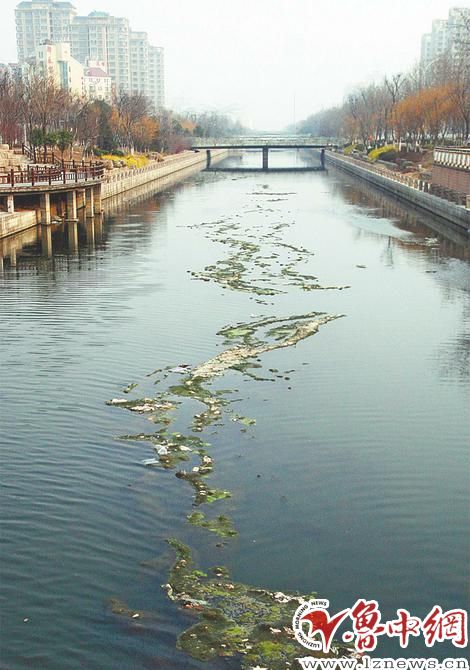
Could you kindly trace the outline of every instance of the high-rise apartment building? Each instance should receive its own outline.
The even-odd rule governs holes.
[[[160,47],[150,46],[149,49],[149,91],[148,96],[153,102],[156,109],[164,107],[165,95],[164,62],[164,49]]]
[[[139,32],[131,31],[129,38],[130,56],[131,90],[133,94],[141,93],[148,94],[149,69],[148,65],[149,61],[149,47],[148,36],[146,32]]]
[[[84,68],[78,61],[71,56],[69,43],[52,43],[49,39],[37,47],[35,57],[35,63],[44,74],[53,78],[57,85],[71,93],[81,96],[85,94],[84,81]]]
[[[463,7],[461,8],[454,8],[450,9],[448,23],[449,45],[454,56],[461,57],[463,56],[468,59],[470,55],[470,7]]]
[[[18,59],[20,63],[35,56],[36,48],[46,40],[54,42],[71,42],[71,26],[76,13],[75,7],[69,2],[57,2],[53,0],[33,0],[26,2],[20,2],[15,11]]]
[[[107,13],[94,11],[87,16],[78,16],[73,20],[71,32],[72,54],[76,59],[85,64],[89,59],[104,62],[106,66],[106,70],[111,77],[115,85],[116,91],[131,92],[130,65],[130,53],[129,40],[130,28],[128,19],[112,16]]]
[[[71,46],[71,55],[85,67],[89,60],[98,61],[104,64],[104,69],[111,78],[115,92],[138,93],[147,96],[154,107],[158,108],[164,105],[164,68],[163,48],[150,45],[146,32],[131,31],[127,18],[113,16],[105,12],[95,11],[86,16],[77,16],[75,8],[69,2],[57,2],[53,0],[28,0],[20,3],[16,9],[18,55],[20,62],[35,56],[36,48],[47,40],[54,42],[69,42]]]
[[[440,57],[443,53],[448,53],[454,57],[456,57],[462,53],[462,47],[465,41],[468,37],[470,25],[470,8],[466,7],[454,7],[449,10],[449,15],[447,20],[438,19],[432,22],[432,32],[423,35],[421,41],[421,65],[425,68]]]

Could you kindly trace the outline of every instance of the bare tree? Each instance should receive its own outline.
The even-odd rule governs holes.
[[[148,115],[149,107],[149,103],[146,97],[140,94],[131,95],[121,91],[115,102],[115,113],[113,119],[116,130],[123,144],[132,154],[134,150],[133,137],[133,131],[136,124]]]
[[[23,117],[22,104],[22,87],[20,81],[12,77],[7,70],[0,76],[0,134],[4,142],[8,143],[10,146],[16,142],[21,135],[21,125]]]

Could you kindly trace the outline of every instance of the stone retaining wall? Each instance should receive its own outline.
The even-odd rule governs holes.
[[[201,169],[205,167],[207,159],[205,151],[196,152],[192,151],[186,151],[179,154],[166,157],[163,162],[152,163],[142,168],[114,170],[107,175],[105,180],[102,184],[102,200],[111,198],[155,182],[166,182],[171,175],[177,176],[180,171],[192,167]],[[0,239],[23,231],[35,226],[37,222],[36,211],[18,211],[11,214],[0,212]],[[211,152],[212,163],[225,158],[228,154],[227,150],[215,150]],[[78,207],[84,206],[82,200]]]
[[[331,165],[361,178],[368,182],[421,209],[441,218],[450,223],[463,232],[470,233],[470,210],[466,208],[419,190],[367,169],[354,161],[337,155],[331,152],[327,152],[327,164]]]
[[[37,222],[37,214],[35,210],[28,210],[26,211],[20,211],[10,214],[0,213],[0,239],[9,235],[12,235],[23,231],[29,228],[36,226]]]
[[[141,168],[133,169],[125,169],[114,170],[107,175],[102,188],[102,199],[106,199],[150,182],[155,181],[189,167],[196,166],[205,167],[207,158],[205,151],[196,152],[192,151],[186,151],[179,154],[166,157],[163,162],[153,163]],[[212,162],[225,158],[228,154],[227,150],[215,150],[211,152],[211,158]]]
[[[470,170],[466,170],[455,167],[448,167],[435,164],[432,168],[432,183],[466,195],[470,195]]]

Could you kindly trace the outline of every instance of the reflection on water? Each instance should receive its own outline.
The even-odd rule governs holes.
[[[380,218],[393,223],[394,232],[392,237],[398,237],[401,230],[404,234],[404,238],[415,235],[419,238],[429,238],[430,230],[440,234],[434,245],[444,257],[453,256],[467,260],[470,258],[470,244],[462,232],[458,231],[438,217],[434,217],[428,213],[418,211],[399,200],[370,185],[366,185],[359,179],[332,169],[331,173],[336,177],[334,192],[342,195],[347,202],[359,208],[360,212],[368,211],[370,216],[375,219]],[[376,229],[372,228],[370,232],[377,233]],[[413,243],[412,239],[409,244]]]
[[[9,669],[154,668],[236,668],[237,662],[197,663],[175,650],[175,636],[193,620],[176,609],[160,588],[172,559],[164,540],[174,534],[195,547],[198,564],[228,564],[237,580],[277,589],[318,590],[337,609],[350,606],[358,597],[377,598],[387,619],[401,606],[421,616],[437,601],[445,608],[464,606],[468,569],[469,319],[469,242],[332,169],[326,174],[197,174],[158,193],[150,187],[109,204],[104,219],[53,227],[50,243],[44,243],[40,228],[1,242],[4,275],[0,278],[1,400],[0,427],[3,471],[2,640],[2,664]],[[118,435],[150,431],[148,419],[104,405],[130,383],[138,384],[131,398],[155,393],[154,379],[146,376],[158,367],[201,363],[221,351],[222,339],[215,334],[227,324],[268,315],[298,314],[313,310],[346,315],[296,347],[263,355],[257,376],[275,379],[264,383],[231,371],[213,387],[229,389],[237,412],[258,421],[245,432],[231,420],[207,433],[218,465],[210,479],[216,487],[232,490],[233,498],[218,502],[217,513],[230,514],[241,534],[223,546],[186,522],[193,494],[171,474],[141,466],[151,454],[148,444],[116,441]],[[189,274],[228,256],[227,246],[206,237],[208,223],[229,219],[239,226],[226,234],[253,241],[279,223],[286,243],[314,251],[301,270],[316,276],[322,285],[352,287],[341,291],[305,291],[286,283],[285,292],[258,304],[253,295],[223,289],[220,284],[193,280]],[[113,596],[153,615],[146,622],[124,621],[110,613],[107,603]],[[383,655],[459,655],[454,648],[426,650],[418,643],[404,653],[385,639],[378,650]],[[186,430],[192,412],[183,413],[174,430]],[[288,164],[304,159],[287,153],[272,158]],[[257,162],[259,154],[232,159]]]

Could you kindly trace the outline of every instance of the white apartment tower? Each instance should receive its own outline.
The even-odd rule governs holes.
[[[164,107],[165,101],[164,59],[164,49],[161,47],[149,46],[149,90],[148,97],[152,100],[155,107],[157,109]]]
[[[74,6],[68,2],[57,2],[53,0],[25,0],[16,7],[17,40],[19,62],[34,57],[37,47],[46,41],[71,43],[71,56],[86,67],[89,60],[102,63],[106,72],[111,78],[115,92],[140,93],[148,98],[155,109],[164,105],[164,68],[163,48],[150,45],[147,32],[132,31],[126,18],[112,16],[106,12],[94,11],[87,16],[77,16]]]
[[[130,63],[131,91],[134,94],[139,94],[148,95],[149,81],[149,47],[148,36],[146,32],[141,32],[131,31],[129,37]]]
[[[58,43],[71,42],[71,26],[76,13],[75,7],[69,2],[56,2],[52,0],[34,0],[20,3],[15,10],[18,60],[21,63],[35,56],[36,48],[47,40]]]
[[[163,48],[152,46],[149,42],[147,33],[143,32],[131,31],[129,36],[130,54],[130,71],[131,91],[134,95],[140,93],[148,98],[155,109],[160,108],[164,106],[164,69]]]
[[[42,73],[53,78],[57,85],[63,89],[80,96],[85,95],[84,80],[84,68],[78,61],[71,56],[69,43],[53,43],[50,41],[46,41],[37,47],[35,57],[36,64]]]
[[[130,67],[129,38],[130,31],[129,22],[126,18],[115,17],[103,12],[94,11],[87,16],[79,16],[74,19],[71,30],[72,56],[84,64],[89,60],[104,62],[106,71],[111,77],[115,85],[116,91],[122,91],[131,92]]]
[[[470,13],[470,8],[466,7],[454,7],[449,10],[448,20],[438,19],[432,22],[432,32],[423,35],[421,41],[421,65],[425,68],[440,57],[443,53],[448,53],[454,57],[460,56],[465,41],[469,42]]]

